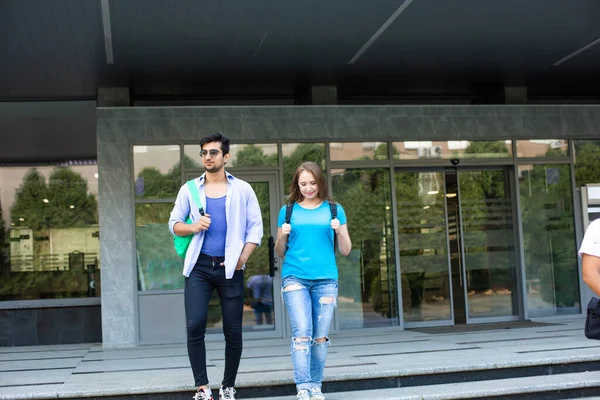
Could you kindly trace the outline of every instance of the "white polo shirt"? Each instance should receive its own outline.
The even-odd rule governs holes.
[[[579,256],[582,256],[582,254],[586,254],[594,256],[600,258],[600,219],[596,219],[591,223],[586,230],[582,244],[579,251]]]

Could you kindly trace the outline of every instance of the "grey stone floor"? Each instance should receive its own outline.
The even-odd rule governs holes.
[[[535,320],[552,324],[522,328],[461,332],[427,333],[394,329],[378,329],[339,333],[331,336],[332,343],[327,363],[325,380],[340,381],[351,379],[415,375],[454,371],[466,371],[483,368],[558,364],[567,362],[600,360],[600,341],[590,341],[583,336],[583,316]],[[145,346],[132,349],[105,350],[98,344],[0,348],[0,399],[30,398],[35,399],[191,391],[195,390],[185,345]],[[237,383],[238,387],[247,387],[293,383],[288,339],[246,340]],[[515,384],[489,382],[486,386],[490,396],[516,389],[521,379],[523,385],[552,385],[563,388],[583,380],[589,384],[600,385],[600,372],[511,379]],[[429,398],[425,394],[441,390],[463,392],[468,388],[463,384],[450,384],[389,390],[389,397],[382,391],[382,398],[396,399]],[[209,378],[213,387],[218,388],[224,368],[224,342],[207,342],[207,358]],[[327,398],[333,400],[343,398],[332,395]],[[472,388],[482,385],[470,383]]]

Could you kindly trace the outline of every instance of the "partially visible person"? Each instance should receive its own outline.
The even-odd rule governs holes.
[[[579,254],[582,258],[582,272],[584,281],[592,290],[597,296],[600,296],[600,219],[596,219],[590,224],[586,230],[582,244],[579,251]]]
[[[312,162],[305,162],[298,167],[293,177],[289,198],[291,216],[287,206],[282,207],[278,220],[278,233],[274,251],[281,257],[285,257],[282,270],[282,294],[290,320],[292,329],[291,352],[298,400],[325,400],[321,389],[328,347],[330,343],[328,335],[338,293],[338,273],[334,248],[336,241],[340,255],[347,256],[351,250],[351,242],[347,228],[345,211],[341,205],[334,202],[329,195],[324,175],[318,165]]]
[[[263,235],[262,215],[256,195],[248,183],[226,172],[224,167],[229,159],[230,139],[216,132],[200,140],[201,155],[206,173],[195,180],[203,210],[196,206],[187,183],[181,187],[170,216],[169,227],[172,233],[179,236],[194,235],[185,255],[183,275],[186,276],[184,294],[187,331],[187,348],[197,390],[194,400],[213,400],[207,374],[205,339],[209,302],[212,292],[216,289],[221,303],[223,330],[226,342],[224,375],[219,394],[220,400],[236,400],[234,387],[242,352],[242,326],[244,299],[244,266],[250,255],[260,243]],[[193,223],[186,223],[189,214]]]
[[[273,310],[273,297],[272,290],[273,278],[267,274],[263,274],[261,275],[254,275],[249,278],[246,285],[252,292],[252,301],[251,306],[254,311],[256,325],[263,325],[263,316],[264,318],[264,323],[270,326],[273,322],[272,312]]]

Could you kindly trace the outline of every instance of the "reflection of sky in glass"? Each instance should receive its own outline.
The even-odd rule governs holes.
[[[168,173],[174,165],[178,163],[180,159],[179,145],[163,145],[149,146],[144,145],[142,146],[133,146],[134,176],[136,176],[145,168],[155,168],[164,174]]]
[[[400,154],[394,154],[394,159],[417,159],[440,158],[465,157],[474,158],[486,158],[509,157],[512,155],[512,140],[494,141],[479,141],[455,140],[453,141],[415,141],[393,142],[394,150]],[[480,153],[468,153],[464,152],[472,145],[490,144],[492,149],[496,143],[501,143],[508,152],[498,152]]]

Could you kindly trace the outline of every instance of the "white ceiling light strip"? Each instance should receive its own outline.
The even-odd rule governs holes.
[[[101,0],[101,9],[102,23],[104,35],[104,39],[107,63],[112,65],[114,62],[114,57],[112,39],[112,35],[110,15],[110,9],[109,0]]]
[[[414,0],[405,0],[400,6],[385,22],[365,44],[361,48],[352,58],[347,64],[354,64],[371,45],[377,40],[379,36],[383,34],[388,27],[390,26],[413,1]]]
[[[600,38],[598,38],[587,45],[570,54],[563,58],[553,64],[554,67],[558,66],[563,63],[575,57],[581,53],[584,52],[599,43],[600,43]]]

